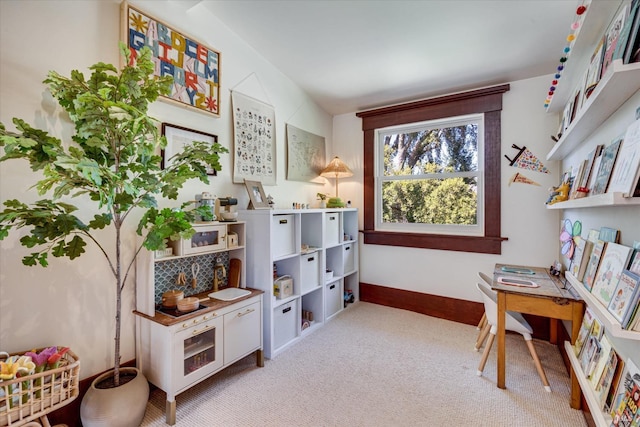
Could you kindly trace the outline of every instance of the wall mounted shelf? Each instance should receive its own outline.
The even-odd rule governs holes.
[[[578,199],[574,199],[563,202],[559,202],[551,205],[547,205],[547,209],[556,209],[586,208],[597,207],[620,206],[635,206],[640,205],[640,197],[623,197],[623,193],[616,192],[612,193],[607,193]]]
[[[578,112],[575,118],[559,140],[550,151],[547,156],[547,160],[562,160],[576,148],[594,131],[603,123],[628,99],[640,88],[640,63],[623,64],[621,58],[612,63],[592,94]]]

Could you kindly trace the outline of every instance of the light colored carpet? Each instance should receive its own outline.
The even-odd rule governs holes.
[[[473,350],[478,331],[475,327],[406,311],[368,303],[358,302],[272,360],[266,360],[263,368],[256,367],[254,354],[179,395],[177,399],[177,427],[212,426],[521,426],[586,426],[582,413],[569,407],[569,378],[557,347],[542,341],[533,341],[552,388],[552,393],[545,392],[525,344],[520,335],[507,334],[507,352],[506,391],[496,388],[496,343],[482,377],[475,376],[481,353]],[[165,393],[157,389],[152,392],[142,426],[165,426]]]

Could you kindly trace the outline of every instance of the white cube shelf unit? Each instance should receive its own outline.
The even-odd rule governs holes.
[[[358,253],[358,210],[351,208],[342,209],[244,210],[239,212],[239,219],[246,222],[246,234],[247,282],[252,287],[264,291],[263,323],[264,349],[266,358],[273,358],[291,344],[322,325],[345,308],[344,293],[349,289],[357,302],[359,298]],[[277,298],[274,294],[274,272],[276,277],[289,276],[293,281],[293,294]],[[330,275],[325,270],[332,270]]]

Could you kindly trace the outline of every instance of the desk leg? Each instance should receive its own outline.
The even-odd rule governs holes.
[[[498,340],[497,361],[497,386],[502,389],[506,389],[505,382],[505,368],[506,364],[505,349],[505,330],[506,322],[505,318],[506,308],[506,292],[497,292],[497,336]]]
[[[572,302],[572,326],[571,345],[575,344],[581,325],[584,307],[582,302]],[[581,409],[581,389],[575,372],[572,367],[570,367],[571,389],[571,394],[570,407],[574,409]]]

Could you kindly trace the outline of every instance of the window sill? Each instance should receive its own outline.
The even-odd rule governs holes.
[[[395,246],[430,249],[445,250],[467,252],[493,254],[501,254],[501,243],[509,238],[502,237],[443,235],[411,233],[393,232],[388,232],[372,230],[363,230],[364,238],[364,244]]]

